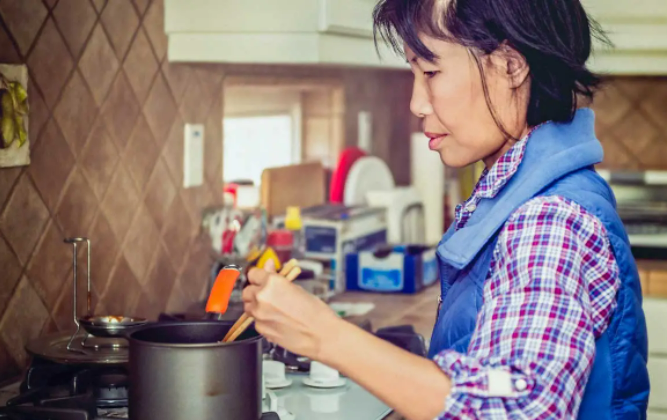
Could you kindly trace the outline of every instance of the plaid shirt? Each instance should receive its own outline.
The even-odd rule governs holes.
[[[604,227],[600,221],[575,203],[558,196],[534,198],[516,210],[501,229],[483,294],[483,303],[467,353],[462,354],[447,350],[437,355],[434,361],[451,377],[452,387],[444,412],[438,419],[537,419],[576,418],[595,354],[595,341],[605,330],[616,304],[615,297],[620,284],[618,268]],[[457,208],[456,229],[464,227],[480,200],[495,197],[520,166],[527,142],[525,138],[512,147],[489,171],[485,171],[469,199]]]

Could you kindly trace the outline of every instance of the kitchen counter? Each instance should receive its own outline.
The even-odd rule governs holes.
[[[375,304],[375,308],[368,314],[361,317],[371,322],[373,330],[383,327],[408,324],[413,325],[416,331],[429,341],[435,320],[439,290],[439,285],[434,285],[418,294],[412,295],[383,294],[352,292],[346,292],[332,299],[332,302],[349,302],[353,303],[366,302]],[[402,416],[395,413],[388,416],[385,420],[403,420]]]
[[[412,295],[396,294],[385,294],[354,292],[345,292],[333,298],[330,302],[362,303],[372,303],[376,306],[369,314],[359,317],[370,321],[373,331],[383,327],[409,324],[414,326],[416,331],[429,341],[435,320],[439,291],[439,285],[433,285],[420,293]],[[358,320],[350,317],[351,321]]]

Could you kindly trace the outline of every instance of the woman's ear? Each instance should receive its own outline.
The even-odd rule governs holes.
[[[510,88],[517,88],[523,85],[529,77],[530,70],[527,62],[524,56],[505,42],[503,42],[496,51],[492,53],[494,64],[499,66],[499,72],[506,78]]]

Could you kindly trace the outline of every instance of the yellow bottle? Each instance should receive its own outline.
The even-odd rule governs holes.
[[[303,233],[303,227],[300,208],[292,206],[294,207],[288,207],[285,220],[285,228],[291,232],[293,236],[293,241],[292,258],[303,259],[305,255],[305,239]]]

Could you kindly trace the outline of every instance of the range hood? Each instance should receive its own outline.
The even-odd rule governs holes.
[[[372,25],[372,11],[378,0],[165,0],[165,30],[169,38],[168,59],[172,62],[206,62],[229,63],[284,64],[316,64],[409,69],[407,62],[384,45],[379,59],[373,40]]]
[[[404,60],[386,47],[381,45],[381,59],[376,53],[372,31],[372,11],[379,0],[165,0],[165,29],[169,40],[168,57],[171,62],[201,62],[269,64],[335,65],[403,69],[410,69]],[[597,45],[590,63],[593,69],[606,74],[627,75],[667,75],[667,0],[582,0],[585,7],[609,34],[616,48],[608,50]]]

